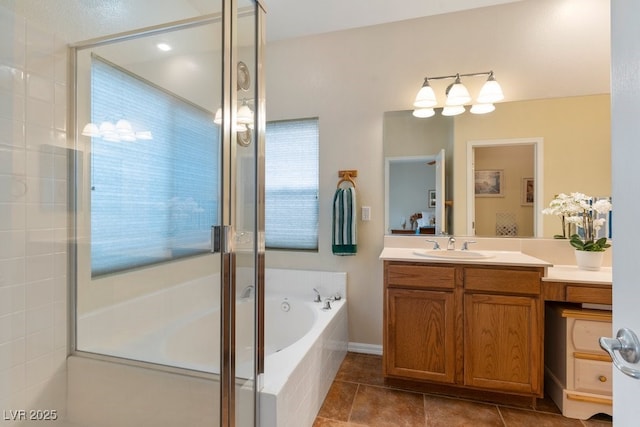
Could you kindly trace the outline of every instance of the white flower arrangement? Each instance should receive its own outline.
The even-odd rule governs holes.
[[[543,209],[542,213],[548,215],[562,216],[562,235],[556,235],[555,238],[567,238],[569,233],[567,231],[572,224],[581,230],[581,234],[574,234],[570,236],[572,246],[579,250],[590,251],[603,251],[611,245],[607,243],[606,237],[593,241],[598,232],[604,225],[607,219],[598,216],[606,214],[612,210],[612,203],[607,199],[595,199],[582,193],[575,192],[568,195],[561,193],[552,200],[547,208]]]

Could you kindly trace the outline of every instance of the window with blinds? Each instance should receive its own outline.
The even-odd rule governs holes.
[[[266,126],[265,165],[265,232],[266,248],[273,249],[318,250],[318,214],[319,156],[318,118],[301,119],[269,122]]]
[[[219,130],[214,124],[211,113],[153,84],[98,57],[93,57],[91,68],[91,115],[93,123],[126,119],[132,123],[134,130],[150,131],[154,139],[113,142],[93,136],[91,146],[91,266],[92,276],[115,272],[205,252],[210,248],[210,226],[218,224]]]

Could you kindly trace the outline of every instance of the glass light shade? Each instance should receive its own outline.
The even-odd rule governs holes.
[[[129,120],[121,119],[116,123],[116,129],[120,134],[120,132],[125,133],[132,133],[133,129]]]
[[[495,110],[495,108],[494,104],[488,103],[484,103],[486,104],[475,104],[471,107],[470,112],[474,114],[484,114],[489,113]]]
[[[218,108],[214,116],[214,124],[219,125],[221,125],[223,120],[222,117],[222,109],[220,108]]]
[[[478,96],[477,101],[479,103],[488,104],[503,100],[504,99],[504,95],[500,86],[497,81],[493,77],[491,74],[488,79],[482,87]]]
[[[465,107],[461,105],[457,105],[459,106],[446,106],[443,108],[442,115],[445,116],[453,116],[461,114],[465,112]]]
[[[134,134],[131,123],[127,120],[122,119],[118,120],[115,126],[116,132],[122,137],[133,137],[135,141],[135,138]]]
[[[417,94],[413,106],[419,109],[421,109],[437,106],[437,101],[435,93],[432,88],[428,82],[426,78],[423,85]]]
[[[432,108],[418,108],[413,111],[412,115],[415,117],[420,118],[426,118],[431,117],[435,115],[435,110]]]
[[[112,132],[116,132],[116,128],[114,124],[108,121],[102,121],[99,127],[99,131],[103,134]]]
[[[93,123],[87,123],[84,127],[82,131],[82,135],[86,136],[95,137],[99,137],[101,136],[100,131],[97,125]]]
[[[141,140],[151,140],[153,139],[151,131],[140,131],[135,133],[135,138]]]
[[[250,109],[248,105],[244,104],[238,110],[237,116],[237,120],[238,124],[243,124],[247,125],[248,124],[253,123],[253,113],[251,109]]]
[[[460,106],[471,101],[471,97],[467,89],[461,82],[458,76],[455,81],[452,85],[447,88],[447,98],[445,102],[445,106]]]
[[[104,141],[113,142],[120,142],[121,140],[120,136],[115,132],[105,132],[107,133],[103,133],[102,138]]]

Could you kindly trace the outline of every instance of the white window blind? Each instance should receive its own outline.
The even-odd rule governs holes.
[[[319,174],[319,135],[317,118],[268,122],[266,126],[265,166],[265,231],[266,247],[272,249],[289,249],[316,250],[318,246],[318,196]]]
[[[95,56],[91,68],[91,114],[93,124],[108,120],[114,122],[121,118],[131,121],[134,130],[150,130],[154,139],[114,142],[92,137],[91,174],[91,267],[93,276],[165,261],[206,251],[210,244],[210,226],[218,223],[219,129],[212,122],[212,114],[154,85]]]

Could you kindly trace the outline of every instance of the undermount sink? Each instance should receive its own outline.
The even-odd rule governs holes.
[[[484,259],[491,258],[493,255],[483,253],[474,251],[450,250],[418,250],[413,252],[416,253],[414,254],[426,257],[444,259],[458,260],[471,259]]]

